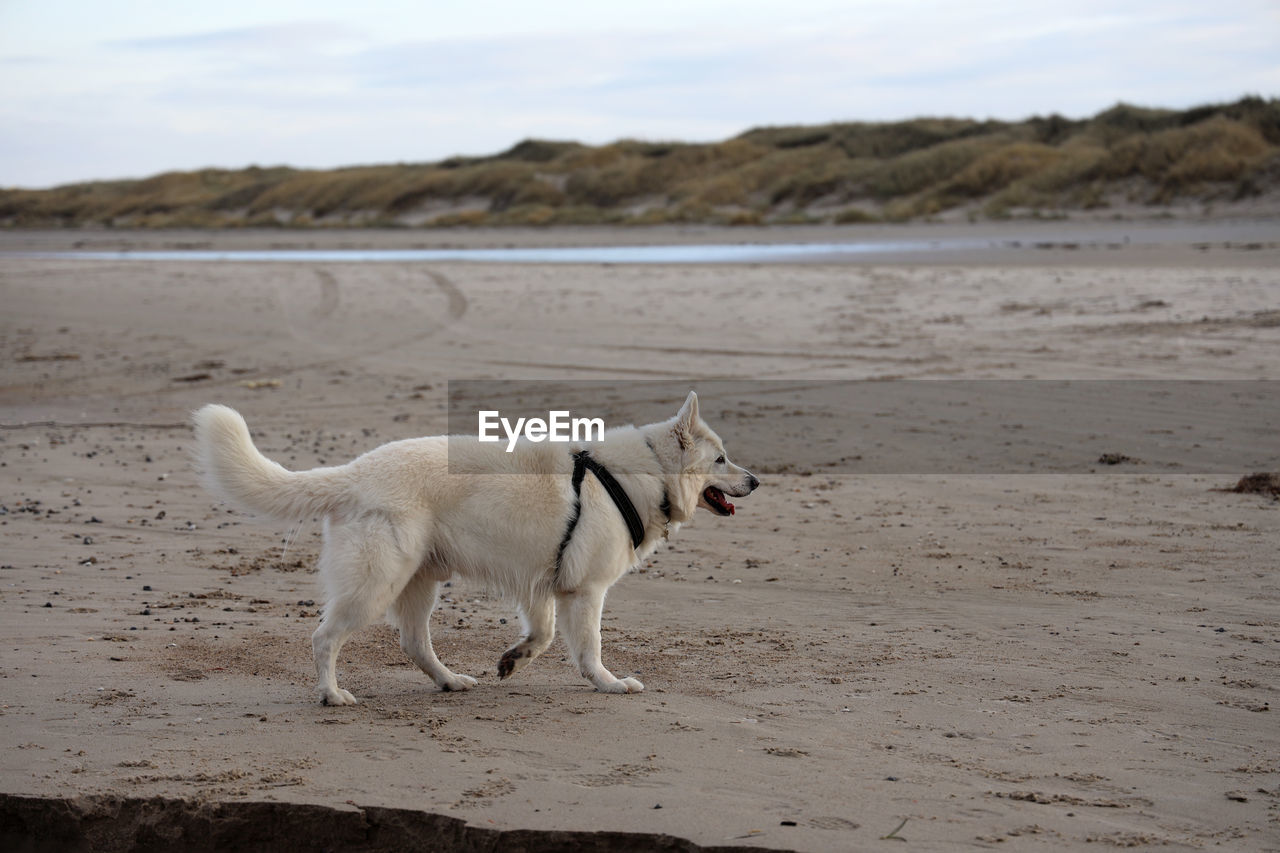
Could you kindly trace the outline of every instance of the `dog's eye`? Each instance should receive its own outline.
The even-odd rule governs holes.
[[[716,464],[725,464],[727,458],[722,454],[715,460]]]

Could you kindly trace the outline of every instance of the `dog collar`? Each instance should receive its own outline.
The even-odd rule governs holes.
[[[664,521],[664,539],[669,537],[670,512],[671,508],[670,502],[669,493],[664,482],[664,491],[660,509],[663,515]],[[651,440],[646,438],[646,444],[661,466],[661,460]]]

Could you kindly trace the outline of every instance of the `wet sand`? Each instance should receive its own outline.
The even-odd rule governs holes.
[[[1280,263],[1253,223],[1158,242],[1088,241],[1052,222],[1054,236],[1010,225],[988,253],[839,264],[705,266],[130,262],[0,258],[0,507],[0,792],[66,798],[95,795],[423,810],[483,828],[667,833],[700,844],[810,850],[863,849],[894,833],[917,849],[1158,845],[1273,850],[1280,835],[1280,741],[1274,721],[1280,647],[1279,505],[1270,495],[1223,492],[1246,473],[1172,474],[1134,464],[1089,474],[927,474],[863,476],[781,465],[729,520],[703,515],[611,593],[605,609],[605,663],[618,674],[638,674],[648,688],[634,697],[596,695],[565,661],[561,643],[509,682],[496,680],[496,659],[520,631],[511,608],[477,588],[451,586],[432,626],[438,652],[452,668],[481,678],[470,693],[440,693],[406,660],[389,628],[368,629],[345,649],[341,672],[362,705],[333,709],[314,704],[309,639],[322,605],[312,572],[319,525],[289,531],[230,512],[201,491],[187,460],[189,410],[215,400],[241,409],[266,453],[293,468],[340,462],[391,439],[445,431],[447,381],[459,379],[877,379],[1278,379]],[[414,232],[111,234],[0,234],[0,249],[209,246],[407,247],[438,238]],[[735,432],[795,429],[805,415],[762,399],[754,408],[703,404],[732,450]],[[584,231],[445,234],[466,244],[574,245]],[[729,243],[747,232],[671,229],[683,239]]]

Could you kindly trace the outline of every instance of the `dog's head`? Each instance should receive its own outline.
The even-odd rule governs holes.
[[[675,500],[687,519],[696,505],[722,516],[734,514],[734,506],[725,496],[744,497],[759,487],[759,480],[748,470],[730,461],[720,438],[700,417],[698,399],[692,390],[670,426],[670,438],[679,449],[679,494]]]

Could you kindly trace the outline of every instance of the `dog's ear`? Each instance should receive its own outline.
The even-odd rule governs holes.
[[[673,431],[679,442],[682,449],[686,449],[692,445],[693,429],[699,417],[699,407],[696,392],[690,391],[688,396],[677,415]]]
[[[691,428],[697,420],[699,416],[699,404],[696,392],[691,390],[678,413],[677,418],[678,421],[686,424]]]

